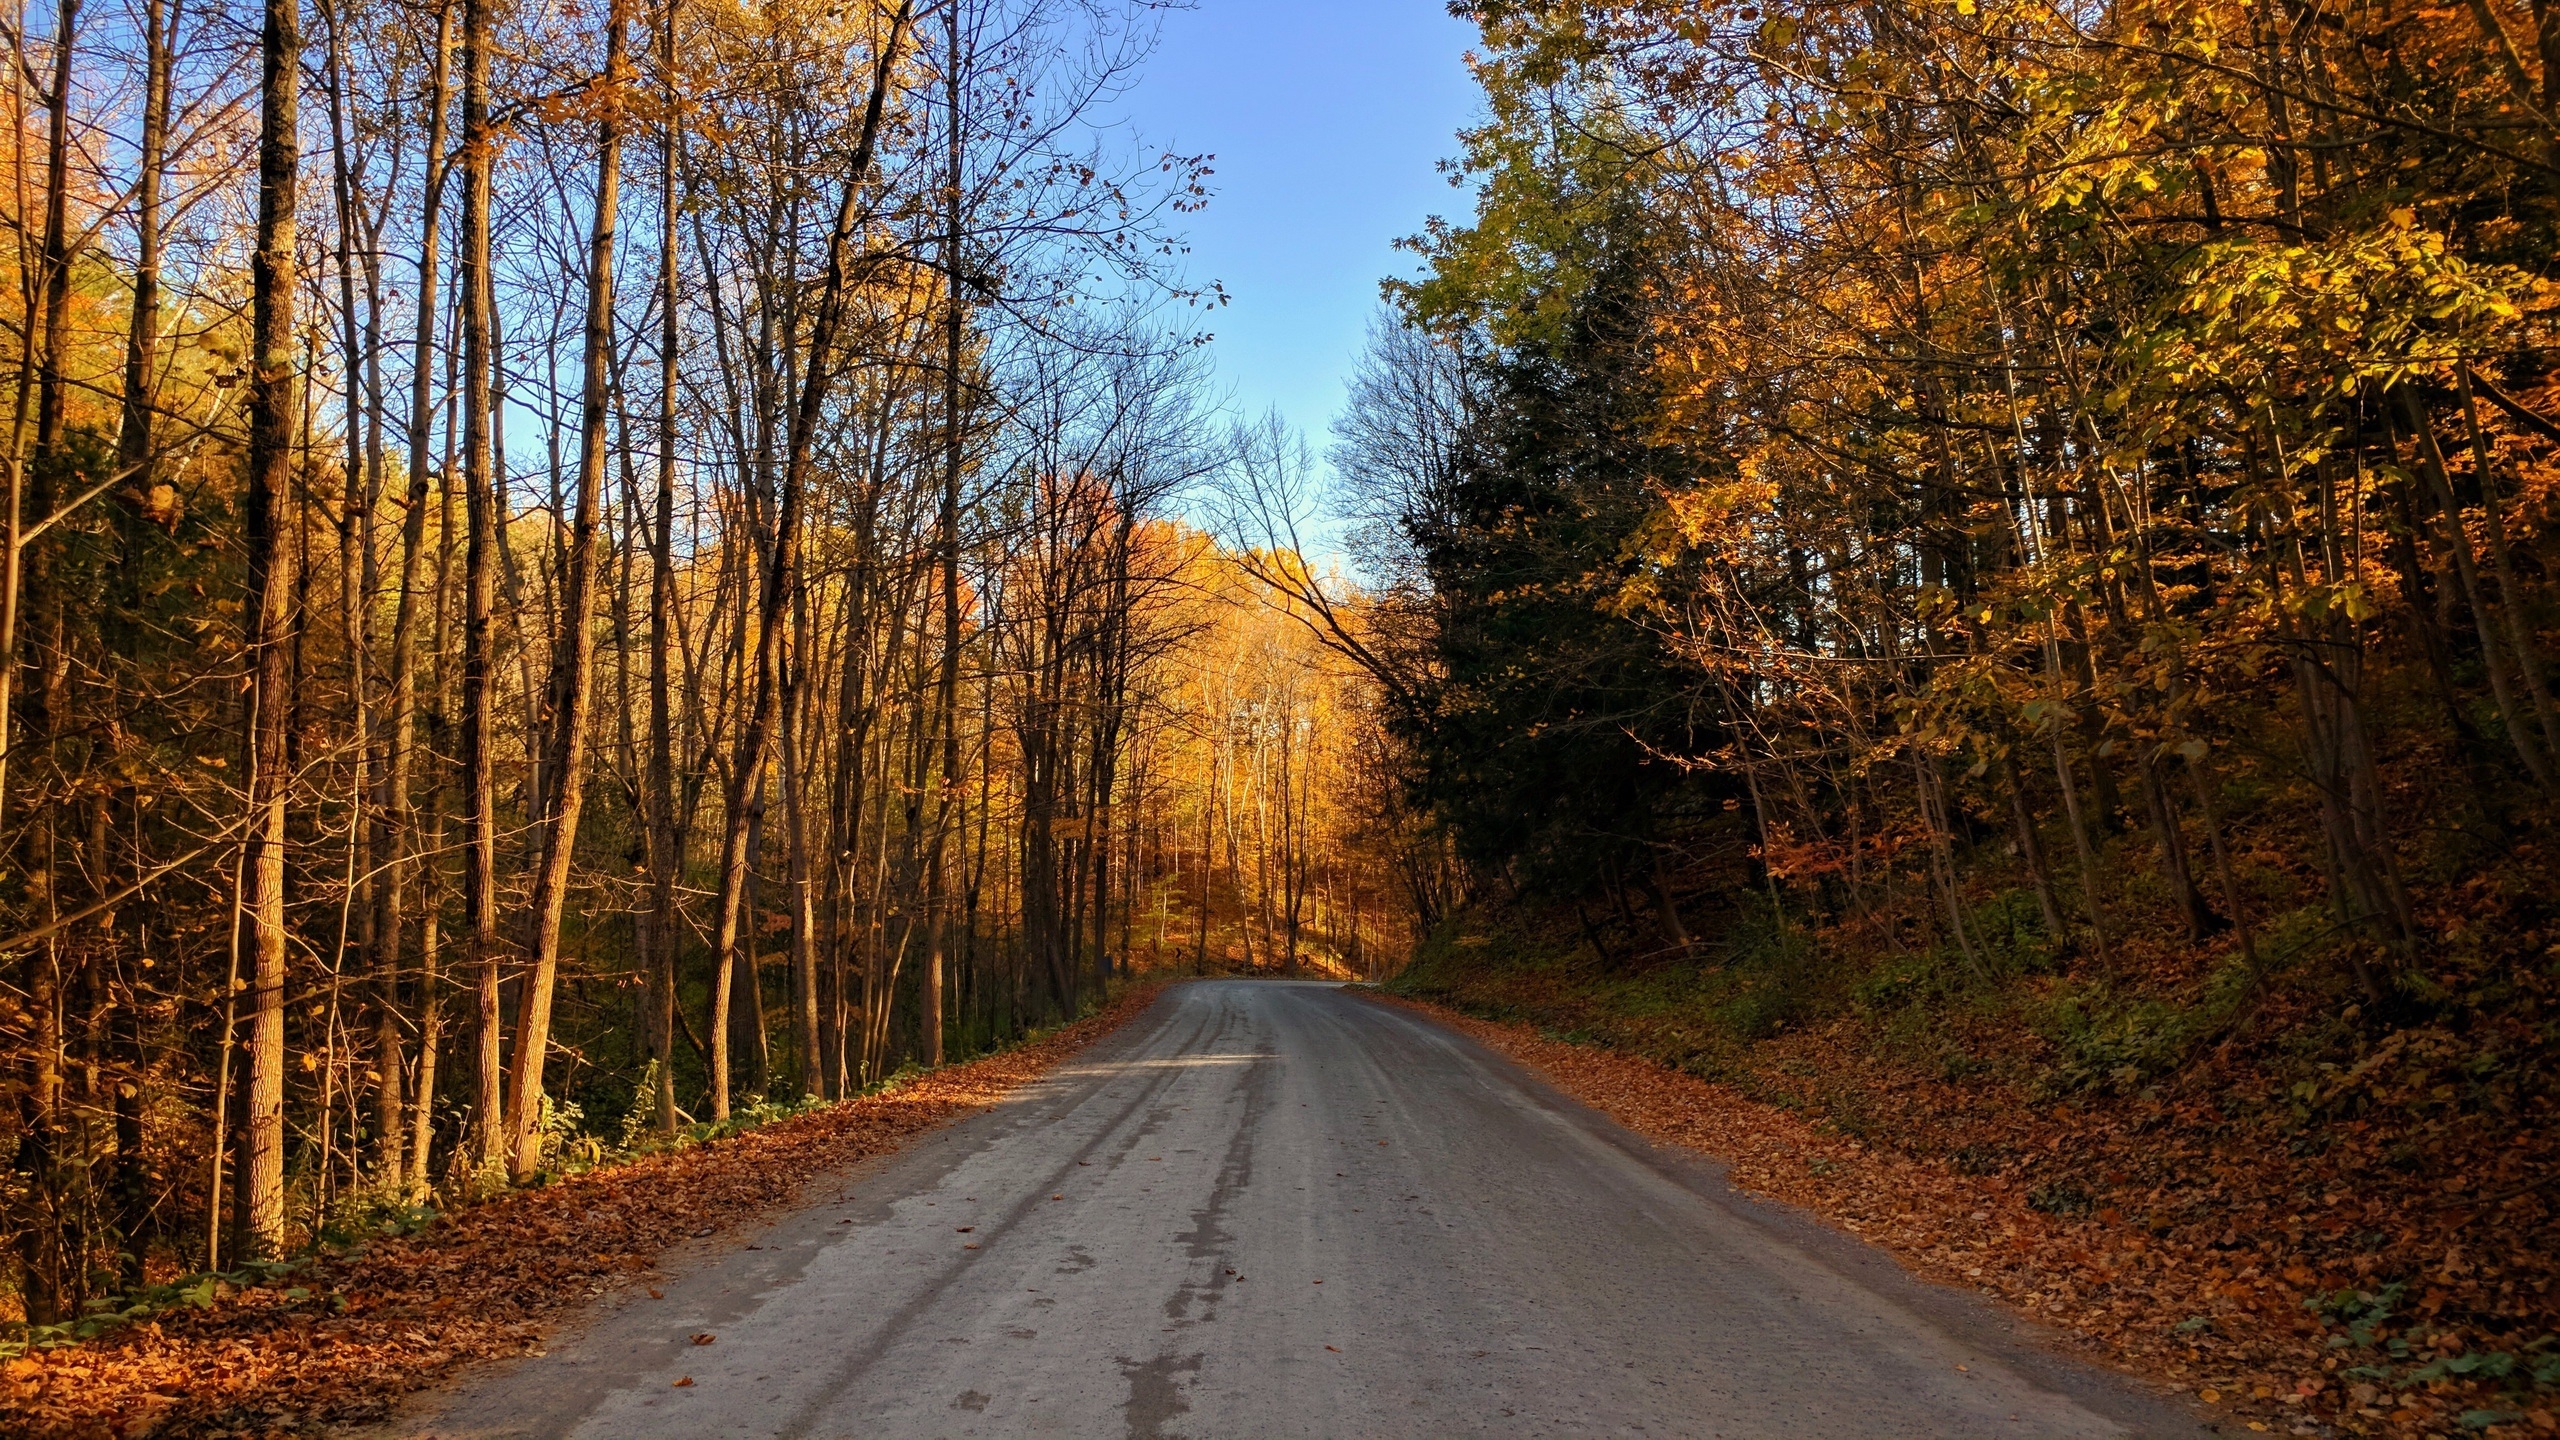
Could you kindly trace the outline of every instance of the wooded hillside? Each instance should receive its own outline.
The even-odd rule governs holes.
[[[2554,498],[2559,498],[2560,9],[2513,5],[2130,3],[1522,4],[1470,3],[1487,112],[1459,161],[1475,213],[1422,234],[1342,427],[1340,461],[1369,517],[1364,554],[1398,634],[1410,783],[1466,861],[1476,901],[1399,986],[1684,1065],[2092,1227],[2052,1300],[2094,1318],[2156,1293],[2185,1318],[2148,1340],[2198,1366],[2236,1365],[2347,1426],[2548,1425],[2554,1332],[2551,1084],[2560,719],[2552,688]],[[2157,1275],[2122,1257],[2172,1246]]]

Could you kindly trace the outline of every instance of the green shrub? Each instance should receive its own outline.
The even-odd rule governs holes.
[[[2050,933],[2043,922],[2042,907],[2031,888],[2019,888],[2006,891],[1968,913],[1968,929],[1984,955],[1990,978],[1998,980],[2026,974],[2050,973],[2060,968],[2062,941]]]
[[[2103,983],[2071,988],[2054,997],[2036,1018],[2036,1028],[2060,1054],[2051,1078],[2054,1088],[2065,1092],[2095,1089],[2130,1090],[2172,1070],[2209,1040],[2226,1032],[2249,1002],[2261,977],[2236,956],[2217,968],[2192,1005],[2153,997],[2127,997]]]

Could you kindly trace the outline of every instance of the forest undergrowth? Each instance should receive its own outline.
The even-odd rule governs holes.
[[[1570,917],[1522,904],[1462,911],[1387,989],[1432,1007],[1650,1138],[1693,1146],[1727,1163],[1737,1186],[1808,1207],[1933,1279],[1984,1291],[2089,1344],[2109,1361],[2179,1387],[2252,1431],[2314,1435],[2560,1434],[2560,1248],[2552,1192],[2560,1167],[2552,1122],[2554,939],[2547,858],[2525,847],[2506,865],[2419,892],[2438,946],[2417,989],[2438,999],[2375,1017],[2340,996],[2342,970],[2313,915],[2290,916],[2260,943],[2260,967],[2165,928],[2124,937],[2110,967],[2054,954],[2013,892],[1979,897],[1992,974],[1876,927],[1795,928],[1749,910],[1708,931],[1693,952],[1602,958]]]
[[[565,1310],[650,1277],[670,1247],[725,1234],[790,1201],[811,1178],[895,1149],[922,1131],[993,1104],[1146,1010],[1165,982],[1140,978],[1084,1017],[977,1060],[899,1077],[873,1092],[682,1146],[656,1145],[440,1216],[426,1211],[368,1241],[154,1289],[155,1304],[81,1345],[33,1346],[0,1364],[0,1434],[67,1439],[306,1434],[383,1417],[401,1398],[469,1363],[541,1352],[548,1323]]]

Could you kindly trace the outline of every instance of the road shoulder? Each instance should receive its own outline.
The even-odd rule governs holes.
[[[375,1242],[352,1256],[319,1260],[276,1279],[78,1346],[36,1353],[10,1363],[0,1404],[0,1430],[29,1437],[195,1433],[296,1433],[383,1420],[403,1398],[486,1362],[544,1354],[555,1336],[629,1301],[707,1257],[755,1243],[751,1232],[803,1205],[812,1183],[837,1178],[995,1105],[1143,1014],[1163,992],[1161,983],[1139,983],[1098,1013],[998,1055],[928,1073],[898,1087],[707,1143],[565,1178],[457,1212],[421,1236]]]
[[[2029,1287],[2042,1218],[2019,1201],[1952,1184],[1934,1168],[1884,1153],[1720,1086],[1623,1052],[1551,1039],[1530,1026],[1489,1021],[1447,1007],[1353,986],[1350,994],[1457,1031],[1567,1100],[1614,1123],[1602,1127],[1701,1194],[1818,1262],[1925,1312],[1947,1331],[2003,1351],[2036,1381],[2135,1423],[2138,1433],[2192,1432],[2197,1413],[2216,1430],[2289,1431],[2275,1407],[2234,1405],[2241,1397],[2161,1365],[2155,1356],[2111,1345],[2079,1324],[2054,1298]]]

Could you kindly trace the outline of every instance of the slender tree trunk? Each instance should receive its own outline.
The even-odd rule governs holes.
[[[2427,478],[2444,513],[2447,543],[2462,595],[2474,620],[2484,668],[2509,743],[2535,785],[2546,795],[2560,793],[2560,778],[2538,739],[2539,727],[2528,722],[2525,712],[2530,700],[2515,693],[2518,686],[2510,671],[2511,652],[2501,621],[2521,619],[2516,615],[2499,616],[2488,603],[2458,498],[2453,491],[2426,406],[2409,387],[2398,388],[2399,409],[2413,433],[2418,470]]]
[[[762,997],[762,958],[759,949],[761,926],[759,868],[765,853],[765,826],[769,801],[762,777],[750,802],[739,964],[732,973],[737,992],[731,1013],[743,1023],[745,1048],[751,1060],[751,1090],[759,1104],[771,1098],[772,1078],[768,1016]],[[781,708],[787,714],[787,699]]]
[[[507,1119],[512,1176],[521,1182],[540,1166],[540,1112],[563,915],[583,802],[593,684],[593,612],[600,501],[606,478],[613,313],[613,254],[617,233],[624,70],[624,21],[620,0],[612,0],[607,19],[605,89],[599,139],[598,180],[589,247],[578,491],[567,537],[555,649],[549,775],[541,862],[534,881],[530,967],[515,1032]]]
[[[2009,799],[2014,830],[2037,896],[2041,920],[2055,945],[2066,943],[2068,934],[2032,812],[2024,792],[2023,777],[2004,736],[1999,754],[1998,769],[2001,786]]]
[[[346,672],[349,763],[345,910],[356,954],[374,983],[370,1015],[377,1040],[389,1042],[372,1067],[375,1076],[377,1180],[391,1186],[399,1184],[400,1112],[396,980],[382,948],[372,860],[382,818],[373,813],[371,704],[372,616],[376,567],[373,559],[372,514],[379,464],[368,466],[364,417],[379,414],[379,393],[367,394],[372,355],[356,289],[360,247],[354,167],[358,159],[347,126],[348,67],[345,0],[332,0],[322,8],[329,28],[325,65],[337,236],[337,262],[344,383],[344,456],[339,523],[339,611]],[[342,934],[339,962],[332,965],[333,978],[342,971],[348,937]],[[357,1130],[350,1125],[350,1148],[357,1148]]]
[[[51,518],[69,468],[65,442],[73,249],[69,234],[70,96],[78,38],[79,0],[59,0],[53,39],[40,289],[41,344],[26,336],[35,365],[37,419],[34,460],[11,518],[9,612],[4,623],[7,666],[27,673],[16,694],[21,713],[0,760],[24,751],[32,758],[26,774],[39,782],[17,855],[31,911],[49,919],[58,911],[56,826],[59,803],[46,794],[42,781],[54,773],[52,747],[62,716],[64,664],[62,603],[52,564],[59,540],[42,538],[28,529]],[[65,1114],[65,979],[61,940],[49,939],[29,957],[26,987],[35,1021],[34,1058],[19,1103],[24,1134],[17,1157],[20,1180],[40,1218],[20,1232],[22,1287],[28,1316],[46,1323],[76,1318],[85,1294],[85,1266],[71,1173],[80,1143]],[[33,638],[22,643],[20,609],[32,622]]]
[[[1200,898],[1197,933],[1195,939],[1195,975],[1205,975],[1211,910],[1215,836],[1213,799],[1215,778],[1213,773],[1202,794],[1202,849],[1200,873]]]
[[[2457,371],[2464,417],[2476,473],[2482,494],[2484,529],[2518,667],[2549,754],[2560,757],[2560,706],[2555,703],[2513,562],[2498,490],[2497,471],[2479,416],[2467,366]]]
[[[468,931],[466,955],[475,986],[473,1162],[486,1171],[501,1164],[504,1150],[494,760],[493,623],[498,541],[492,474],[493,295],[490,271],[491,173],[495,140],[489,116],[491,0],[463,0],[463,380],[465,501],[467,513],[460,741],[466,855],[464,901]]]
[[[2237,929],[2245,960],[2253,972],[2260,969],[2260,959],[2237,881],[2224,843],[2211,791],[2200,760],[2190,759],[2185,765],[2206,831],[2209,846],[2232,925]]]
[[[177,15],[173,0],[142,0],[146,72],[133,210],[136,246],[118,442],[118,465],[128,475],[124,492],[130,498],[119,508],[124,532],[123,601],[129,607],[139,602],[141,531],[151,515],[161,510],[152,490],[158,479],[153,453],[162,313],[163,201],[173,87],[171,72]]]
[[[1968,964],[1979,974],[1988,974],[1985,962],[1968,930],[1952,844],[1952,832],[1946,813],[1936,760],[1915,750],[1911,759],[1915,768],[1916,792],[1924,823],[1928,826],[1932,867],[1949,921],[1951,935]]]
[[[2124,808],[2117,783],[2102,751],[2106,741],[2105,722],[2098,703],[2098,689],[2085,615],[2076,603],[2064,606],[2070,639],[2059,643],[2059,654],[2070,662],[2081,700],[2074,708],[2090,768],[2096,814],[2089,817],[2097,836],[2116,834],[2122,829],[2121,815]]]
[[[2159,756],[2147,753],[2136,756],[2136,766],[2142,785],[2146,808],[2161,850],[2162,869],[2189,940],[2199,940],[2224,928],[2226,922],[2212,911],[2196,886],[2176,806],[2157,773]]]
[[[1681,918],[1661,858],[1657,855],[1647,864],[1647,879],[1655,901],[1665,939],[1677,953],[1685,954],[1693,947],[1693,941]]]
[[[957,716],[960,646],[958,515],[964,458],[961,406],[964,322],[961,294],[964,282],[961,228],[964,142],[960,105],[962,53],[962,6],[951,0],[945,10],[946,48],[944,71],[946,162],[942,256],[944,272],[943,483],[936,535],[941,570],[942,658],[934,708],[942,750],[932,833],[927,860],[925,915],[929,944],[923,998],[924,1064],[937,1067],[943,1060],[945,964],[944,851],[953,788],[959,781]]]
[[[48,143],[42,261],[44,323],[38,384],[35,460],[26,502],[38,524],[51,517],[70,479],[67,442],[71,308],[78,248],[70,235],[69,196],[71,178],[70,95],[74,80],[81,0],[60,0],[57,12],[51,89],[48,99]],[[55,582],[53,559],[59,540],[32,536],[23,557],[26,612],[33,621],[34,637],[23,659],[30,671],[22,733],[10,748],[41,756],[50,745],[60,723],[64,673],[62,596]],[[51,895],[54,827],[53,807],[45,806],[30,817],[28,873]]]
[[[427,793],[422,843],[419,983],[418,988],[419,1056],[411,1100],[412,1194],[423,1188],[430,1178],[439,1061],[442,1049],[444,988],[439,974],[442,913],[448,886],[444,854],[448,803],[445,766],[436,768]],[[457,524],[456,407],[456,355],[447,350],[443,460],[438,469],[439,537],[430,609],[433,619],[430,654],[434,656],[436,703],[432,728],[439,752],[450,750],[457,689],[450,653],[452,575]]]
[[[285,880],[288,697],[294,562],[283,531],[301,418],[301,378],[295,367],[294,268],[299,149],[298,106],[302,43],[296,0],[266,0],[262,32],[261,122],[257,232],[252,261],[252,362],[248,397],[249,467],[244,531],[249,565],[243,618],[251,666],[246,726],[249,821],[246,916],[252,935],[250,1059],[246,1074],[235,1253],[249,1259],[280,1255],[286,1243],[283,1175],[286,969]]]
[[[448,0],[439,6],[426,147],[425,191],[422,206],[406,485],[401,532],[400,584],[388,662],[389,702],[383,800],[385,869],[378,892],[380,915],[376,923],[384,1011],[376,1042],[377,1063],[385,1070],[383,1100],[396,1105],[402,1043],[395,1009],[417,818],[411,807],[418,707],[416,674],[430,476],[433,470],[433,377],[440,274],[441,210],[446,168],[453,7]],[[385,1118],[376,1169],[393,1187],[407,1184],[399,1127]],[[423,1178],[428,1155],[415,1153],[416,1176]],[[421,1070],[431,1065],[422,1047]],[[425,1004],[421,993],[422,1046]]]
[[[791,679],[781,729],[782,780],[785,806],[787,885],[791,915],[792,1031],[796,1059],[794,1077],[800,1098],[814,1098],[824,1091],[820,1066],[819,987],[804,770],[801,761],[801,737],[805,732],[808,709],[816,704],[815,689],[806,683],[806,671],[814,659],[808,597],[804,586],[791,607],[794,632]]]
[[[177,17],[171,0],[142,0],[146,74],[133,206],[136,248],[117,449],[118,468],[126,477],[116,509],[120,557],[115,610],[127,654],[138,635],[147,533],[152,520],[174,510],[174,488],[162,497],[152,449],[161,317],[162,200],[172,96],[171,70]],[[117,1061],[126,1077],[114,1086],[115,1157],[111,1184],[122,1282],[128,1291],[143,1284],[147,1230],[153,1226],[150,1163],[143,1147],[143,1077],[147,1062],[140,999],[129,980],[111,1018]],[[104,877],[104,846],[95,846],[96,864]],[[128,791],[123,800],[129,814],[135,801]]]
[[[653,995],[652,1040],[657,1082],[653,1103],[660,1133],[672,1134],[678,1120],[673,1076],[679,936],[675,888],[682,869],[682,849],[676,828],[672,653],[674,588],[673,536],[679,356],[681,339],[678,267],[678,236],[681,117],[674,82],[677,60],[678,0],[666,0],[660,35],[660,65],[667,92],[660,199],[661,230],[658,473],[651,545],[650,614],[650,731],[648,832]]]

